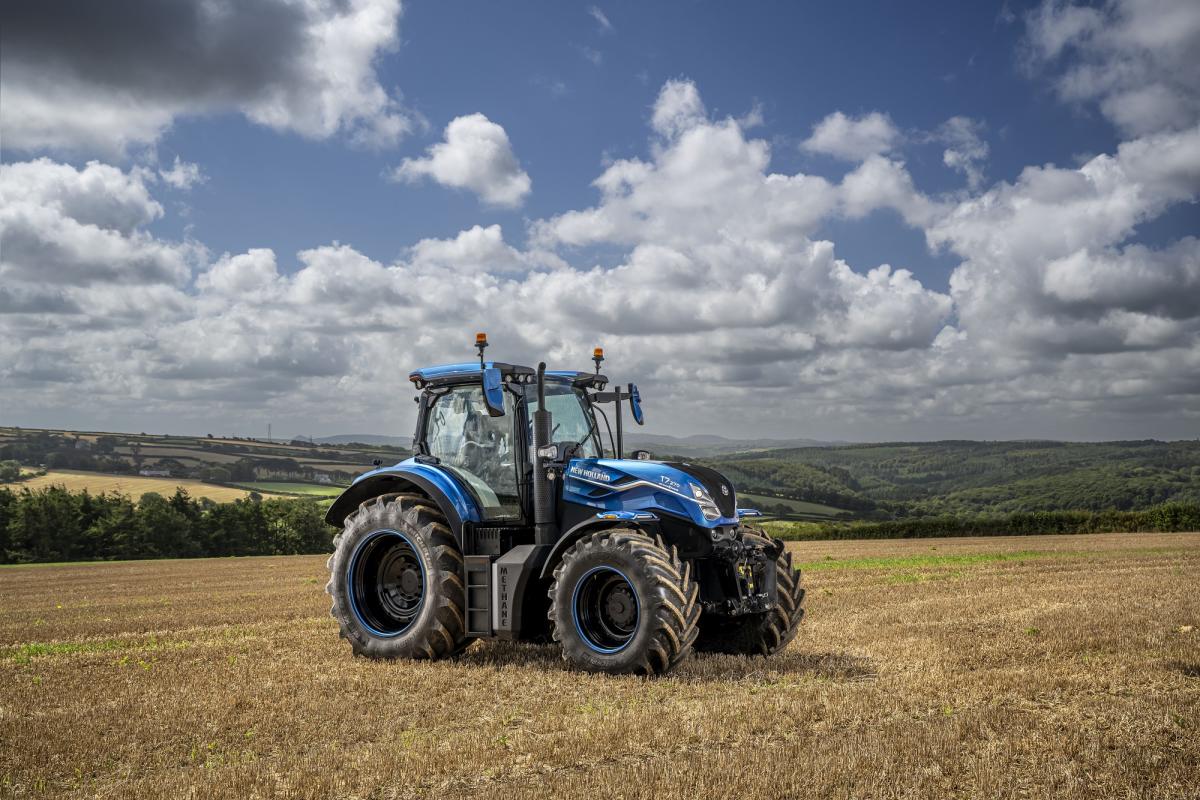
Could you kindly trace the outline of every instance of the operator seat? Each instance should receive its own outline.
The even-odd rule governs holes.
[[[484,409],[481,401],[477,403],[473,397],[467,406],[463,429],[464,467],[482,480],[495,491],[506,491],[510,484],[515,491],[511,448],[504,423],[497,424]]]

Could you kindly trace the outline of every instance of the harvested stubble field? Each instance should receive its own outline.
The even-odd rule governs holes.
[[[415,797],[596,798],[947,797],[1200,798],[1200,533],[1091,536],[805,543],[792,546],[806,569],[810,615],[798,640],[774,660],[695,657],[666,679],[648,680],[570,673],[551,647],[477,644],[455,663],[375,663],[351,658],[327,612],[323,556],[0,568],[0,794],[93,797]]]
[[[51,470],[45,474],[10,484],[0,484],[14,490],[25,488],[37,490],[52,486],[60,486],[72,492],[88,491],[93,494],[106,493],[124,493],[136,499],[145,493],[156,492],[166,497],[173,495],[177,488],[182,488],[195,498],[205,497],[216,502],[230,502],[249,497],[250,490],[215,485],[188,478],[165,478],[66,470]],[[264,496],[276,496],[265,492],[259,492]]]

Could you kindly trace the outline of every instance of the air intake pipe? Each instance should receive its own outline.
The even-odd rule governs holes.
[[[551,481],[548,477],[542,453],[551,444],[552,418],[545,404],[545,362],[540,362],[537,371],[537,392],[538,406],[533,415],[533,469],[532,482],[535,531],[535,543],[540,544],[553,544],[557,539],[557,527],[554,520],[555,507]]]

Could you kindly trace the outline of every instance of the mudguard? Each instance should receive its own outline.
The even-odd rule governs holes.
[[[431,498],[448,520],[452,532],[460,541],[464,522],[479,522],[481,517],[478,505],[468,490],[446,471],[432,465],[419,463],[413,458],[394,465],[374,470],[361,475],[336,499],[325,516],[326,523],[341,528],[346,517],[363,502],[379,495],[415,489]]]
[[[621,510],[601,512],[577,524],[564,533],[553,546],[545,560],[541,572],[541,578],[548,579],[566,551],[577,541],[584,536],[606,528],[618,527],[625,528],[646,528],[652,531],[658,520],[658,516],[650,512]]]

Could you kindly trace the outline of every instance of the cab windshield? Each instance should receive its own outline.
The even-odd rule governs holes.
[[[479,384],[455,387],[434,399],[429,409],[424,432],[424,439],[428,452],[471,488],[483,507],[483,515],[490,519],[519,517],[520,509],[517,481],[513,407],[510,393],[505,392],[505,416],[492,417],[488,414]]]
[[[567,383],[547,381],[545,387],[546,406],[552,416],[551,442],[577,442],[580,446],[578,454],[580,458],[598,458],[604,456],[599,436],[582,389],[578,389]],[[539,407],[536,395],[531,392],[528,397],[528,409],[530,424],[532,424],[533,414]]]

